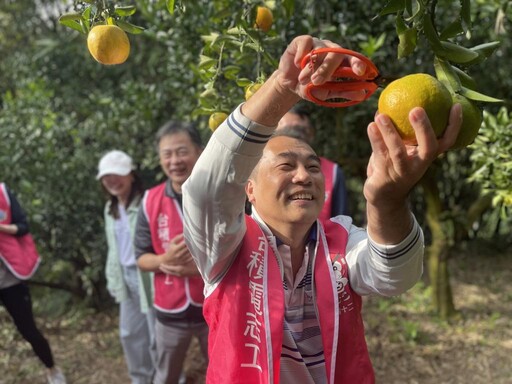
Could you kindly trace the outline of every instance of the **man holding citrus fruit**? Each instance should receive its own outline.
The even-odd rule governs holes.
[[[461,108],[458,104],[451,109],[448,126],[441,138],[436,138],[425,111],[415,107],[408,115],[417,139],[417,146],[405,145],[388,116],[379,113],[367,129],[372,148],[364,191],[367,202],[367,229],[356,228],[348,216],[339,216],[323,222],[318,219],[325,197],[324,182],[318,157],[306,141],[296,138],[273,135],[278,122],[291,107],[306,95],[307,83],[324,84],[340,65],[351,67],[355,73],[362,75],[367,70],[361,59],[328,53],[317,56],[315,65],[300,68],[301,59],[316,47],[340,47],[332,42],[301,35],[292,41],[282,56],[278,68],[252,98],[236,109],[214,133],[183,187],[184,229],[185,239],[205,282],[204,315],[210,327],[208,383],[374,383],[375,379],[365,340],[361,312],[362,296],[371,294],[390,296],[404,292],[416,283],[422,272],[424,236],[409,207],[408,195],[435,158],[454,144],[461,122]],[[322,89],[313,95],[317,99],[362,97],[356,93]],[[252,216],[243,215],[246,195],[253,207]]]

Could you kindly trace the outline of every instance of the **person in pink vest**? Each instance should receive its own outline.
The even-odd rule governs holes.
[[[197,337],[206,361],[208,360],[208,327],[203,316],[204,284],[183,237],[182,185],[189,176],[202,150],[200,134],[193,125],[171,121],[160,128],[156,136],[157,148],[161,167],[167,177],[166,181],[147,191],[142,199],[142,207],[138,214],[135,233],[135,251],[138,265],[142,270],[154,272],[154,307],[156,311],[155,333],[157,354],[155,384],[174,384],[180,382],[180,375],[183,381],[182,369],[188,348],[193,336]]]
[[[452,108],[446,133],[441,139],[436,138],[424,109],[414,108],[409,117],[418,138],[418,146],[405,146],[388,116],[380,114],[368,125],[368,135],[372,148],[364,194],[367,202],[367,230],[356,227],[348,216],[338,216],[323,222],[317,219],[324,204],[324,181],[319,158],[308,143],[300,139],[274,134],[278,122],[287,111],[305,95],[305,86],[310,82],[321,84],[328,80],[339,65],[349,66],[360,75],[367,69],[359,60],[332,53],[318,55],[314,66],[299,67],[302,57],[316,47],[340,47],[332,42],[301,35],[290,43],[280,60],[279,66],[253,97],[239,106],[213,134],[183,188],[184,228],[185,239],[205,282],[204,314],[210,329],[207,383],[251,384],[256,383],[302,383],[357,384],[374,383],[375,379],[365,340],[361,308],[362,296],[371,294],[389,296],[400,294],[414,285],[421,276],[424,247],[423,234],[409,207],[408,194],[437,156],[452,145],[460,128],[461,108],[458,104]],[[362,99],[361,92],[314,92],[315,97]],[[243,215],[246,195],[253,206],[252,216]]]
[[[34,242],[29,232],[26,216],[15,196],[4,183],[0,183],[0,300],[13,320],[16,327],[25,340],[29,342],[34,352],[47,369],[47,380],[49,384],[65,384],[66,380],[62,370],[55,365],[54,358],[49,343],[36,326],[32,310],[32,305],[30,291],[25,282],[35,273],[40,261]]]
[[[332,217],[340,215],[349,215],[347,200],[347,192],[345,184],[345,177],[342,169],[338,164],[324,157],[320,157],[321,169],[324,175],[325,183],[325,199],[324,206],[319,217],[320,220],[328,220]],[[315,138],[315,128],[311,120],[309,110],[303,105],[297,104],[288,112],[282,117],[277,126],[277,131],[291,135],[298,135],[312,146]]]

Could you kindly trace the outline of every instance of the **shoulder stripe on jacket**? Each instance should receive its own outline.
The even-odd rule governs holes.
[[[235,119],[232,113],[228,118],[227,123],[229,127],[233,132],[244,140],[247,141],[262,144],[264,144],[270,139],[271,135],[267,135],[261,134],[251,131],[235,120]]]

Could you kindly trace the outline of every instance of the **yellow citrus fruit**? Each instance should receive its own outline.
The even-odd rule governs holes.
[[[477,135],[482,123],[483,117],[483,112],[475,103],[461,95],[457,94],[453,96],[453,103],[460,103],[462,107],[463,119],[461,127],[455,143],[452,147],[452,149],[460,149],[465,147],[472,143]]]
[[[126,61],[130,52],[130,43],[126,33],[120,28],[114,25],[96,25],[89,32],[87,40],[87,44],[89,51],[96,61],[100,62],[101,64],[110,65],[120,64]]]
[[[264,32],[268,32],[272,26],[273,22],[273,16],[272,12],[269,8],[262,6],[258,6],[257,9],[256,15],[255,26],[254,27],[263,31]]]
[[[246,101],[250,99],[262,85],[262,83],[253,83],[253,84],[247,87],[245,91],[245,99]]]
[[[452,103],[452,98],[450,92],[442,83],[432,76],[427,74],[418,73],[406,76],[392,82],[384,89],[379,98],[378,105],[379,113],[387,114],[392,120],[404,142],[407,144],[417,144],[414,130],[409,121],[409,112],[415,107],[420,107],[424,108],[428,116],[434,131],[437,137],[441,136],[445,129],[447,124]]]
[[[215,131],[218,127],[228,116],[226,113],[222,112],[214,112],[214,113],[210,115],[208,123],[209,127],[212,131]]]

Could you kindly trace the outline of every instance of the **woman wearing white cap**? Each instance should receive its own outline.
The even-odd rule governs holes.
[[[133,244],[135,225],[141,197],[144,191],[141,180],[135,171],[131,157],[122,151],[114,150],[105,154],[99,161],[97,178],[110,199],[106,204],[104,213],[108,252],[106,264],[106,271],[107,287],[110,293],[120,305],[120,316],[119,324],[121,341],[131,380],[133,384],[140,384],[151,383],[154,372],[154,315],[152,307],[152,289],[151,274],[138,270],[135,258]]]

